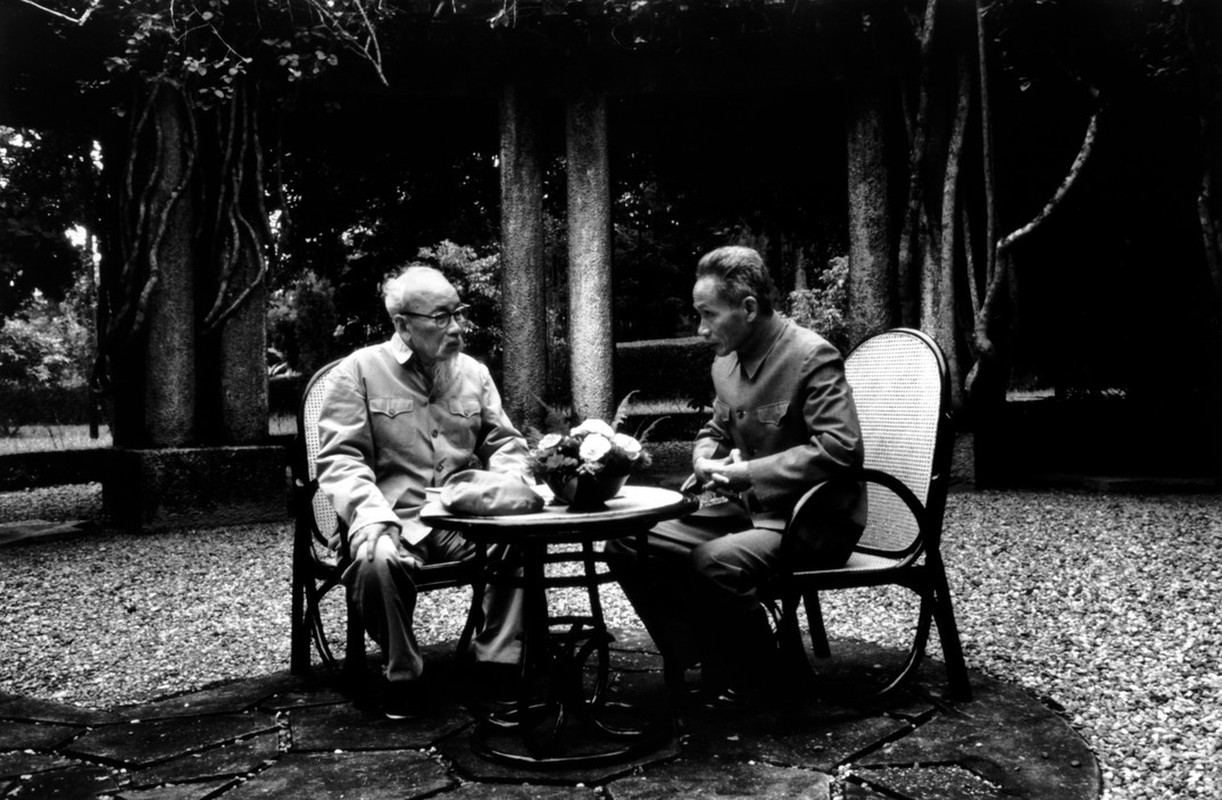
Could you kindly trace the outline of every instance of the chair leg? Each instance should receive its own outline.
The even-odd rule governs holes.
[[[777,633],[779,650],[785,679],[796,695],[801,696],[809,692],[815,678],[815,673],[807,659],[798,622],[798,608],[799,596],[797,590],[787,590],[782,593],[781,610]]]
[[[304,527],[299,517],[294,529],[291,587],[290,668],[294,675],[310,672],[311,665],[310,642],[311,634],[311,612],[312,608],[307,581],[312,581],[308,551],[309,529]]]
[[[963,652],[944,569],[939,561],[935,566],[933,579],[934,585],[933,612],[935,616],[947,671],[950,693],[952,699],[971,700],[972,693]]]
[[[911,676],[919,666],[925,654],[932,617],[932,609],[935,601],[931,590],[927,589],[919,593],[921,597],[917,627],[912,644],[904,664],[894,678],[883,688],[876,693],[879,698],[889,694],[904,684]]]
[[[814,654],[819,658],[829,658],[831,654],[818,593],[815,589],[803,593],[802,597],[807,617],[807,621]]]
[[[290,673],[295,674],[303,674],[309,672],[311,664],[309,631],[307,626],[305,588],[300,577],[294,573],[292,580],[290,643]]]
[[[308,605],[306,624],[309,628],[309,632],[314,641],[316,650],[325,666],[332,671],[338,670],[339,666],[331,650],[322,620],[319,603],[322,595],[315,590],[311,590],[313,593]]]

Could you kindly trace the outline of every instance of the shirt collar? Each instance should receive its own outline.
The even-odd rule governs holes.
[[[773,317],[778,323],[770,341],[753,355],[744,359],[740,354],[736,353],[740,369],[747,380],[754,380],[765,360],[788,329],[789,321],[777,317]]]
[[[389,341],[389,345],[393,356],[400,365],[406,365],[413,356],[413,350],[403,340],[401,336],[396,332]]]

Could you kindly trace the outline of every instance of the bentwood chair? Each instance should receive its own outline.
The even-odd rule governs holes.
[[[888,695],[911,677],[923,658],[932,622],[936,622],[952,696],[970,697],[970,686],[953,610],[940,546],[953,443],[948,370],[942,351],[930,337],[917,330],[898,328],[867,338],[849,354],[844,365],[861,423],[865,449],[865,469],[838,480],[865,481],[868,494],[868,522],[864,533],[845,566],[831,569],[789,569],[778,581],[781,604],[779,632],[782,657],[798,676],[811,676],[799,628],[799,602],[805,605],[814,655],[825,659],[831,655],[818,593],[833,590],[894,585],[913,591],[919,599],[919,609],[909,652],[896,673],[883,680],[874,696]],[[794,507],[783,547],[794,547],[787,533],[818,507],[818,496],[832,485],[830,481],[813,486]],[[782,560],[792,566],[792,556]]]
[[[330,501],[318,488],[316,460],[320,445],[318,423],[329,375],[339,360],[320,368],[307,385],[298,411],[296,439],[291,461],[295,526],[293,549],[291,645],[291,672],[307,672],[312,668],[311,639],[322,662],[333,671],[341,667],[332,650],[324,622],[323,601],[333,589],[346,593],[340,579],[349,561],[346,530]],[[458,644],[458,654],[465,653],[481,611],[482,592],[475,565],[470,562],[444,562],[422,566],[413,576],[418,592],[424,592],[470,585],[472,589],[471,607]],[[346,641],[343,671],[351,677],[365,671],[365,635],[358,609],[346,599]],[[327,542],[338,530],[341,546],[333,551]]]

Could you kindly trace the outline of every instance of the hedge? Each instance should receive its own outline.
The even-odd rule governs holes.
[[[621,397],[636,389],[640,400],[666,400],[695,401],[703,406],[709,405],[713,393],[709,370],[713,357],[713,350],[697,336],[677,339],[646,340],[618,343],[615,348],[614,380],[617,394]],[[0,387],[0,412],[21,426],[40,423],[83,424],[88,423],[90,396],[87,386],[65,388]],[[295,415],[309,375],[273,376],[269,381],[269,411],[273,414]],[[104,412],[103,419],[109,419],[109,414]]]
[[[694,401],[705,406],[710,405],[713,394],[710,370],[714,355],[712,348],[699,336],[673,339],[647,340],[619,343],[615,348],[614,382],[616,393],[622,396],[636,389],[639,400],[675,400]]]
[[[8,383],[0,385],[0,423],[18,427],[40,424],[79,425],[88,423],[91,400],[91,395],[87,385],[81,384],[75,386],[57,387],[14,385]],[[109,419],[109,405],[105,401],[101,419]]]

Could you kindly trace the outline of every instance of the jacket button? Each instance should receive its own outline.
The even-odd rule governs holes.
[[[438,437],[439,433],[439,431],[435,429],[431,431],[431,436],[434,438]]]
[[[444,466],[441,462],[436,465],[436,471],[438,472],[442,472],[444,468]]]
[[[743,418],[745,414],[746,413],[742,410],[737,410],[736,414],[738,418]]]

